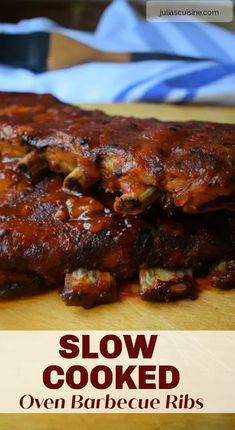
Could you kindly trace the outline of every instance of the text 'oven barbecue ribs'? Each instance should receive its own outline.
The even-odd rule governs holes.
[[[182,298],[196,298],[198,291],[197,277],[209,275],[212,285],[224,288],[232,288],[235,284],[235,148],[235,125],[228,125],[198,122],[174,123],[163,123],[154,119],[140,120],[133,118],[111,117],[99,111],[86,111],[61,103],[50,95],[0,93],[0,299],[32,294],[56,286],[65,284],[61,295],[67,304],[80,305],[88,308],[97,304],[114,301],[118,296],[117,282],[139,276],[140,289],[139,294],[144,300],[167,301]]]

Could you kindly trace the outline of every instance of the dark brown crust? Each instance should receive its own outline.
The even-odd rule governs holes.
[[[77,304],[87,307],[117,299],[117,290],[113,283],[88,286],[71,284],[71,273],[79,269],[96,270],[109,273],[119,281],[136,277],[140,270],[148,268],[191,269],[194,276],[208,274],[210,268],[222,260],[230,262],[227,272],[212,271],[212,281],[215,286],[230,288],[234,285],[233,261],[235,253],[235,213],[223,208],[233,209],[233,196],[225,197],[234,182],[234,126],[197,123],[176,124],[172,125],[152,120],[136,120],[132,118],[109,117],[101,112],[85,112],[73,107],[61,104],[51,96],[0,94],[0,235],[0,298],[18,297],[22,295],[40,292],[48,288],[66,283],[62,295],[69,304]],[[195,186],[197,172],[203,173],[200,193],[196,187],[186,195],[192,199],[204,199],[204,209],[221,209],[214,213],[184,215],[183,211],[188,211],[189,200],[185,200],[180,211],[169,219],[157,204],[152,203],[152,196],[171,212],[177,206],[173,191],[166,190],[167,177],[173,172],[185,175]],[[197,291],[196,285],[191,277],[165,283],[157,280],[150,289],[140,293],[145,300],[167,301],[178,298],[195,298]],[[98,187],[92,189],[89,196],[84,191],[97,181],[99,174],[103,180],[102,186],[112,194],[105,193]],[[119,202],[130,209],[131,215],[122,215]],[[144,210],[146,201],[152,205],[140,215],[132,215]],[[71,186],[71,178],[73,183],[71,196],[64,189]],[[126,194],[124,198],[114,196],[120,190]],[[154,164],[161,154],[162,159],[158,167]],[[149,179],[152,175],[159,182],[153,184]],[[64,180],[66,174],[71,173],[72,167],[73,175]],[[176,137],[174,141],[169,137],[173,132]],[[152,184],[161,188],[152,190]],[[195,212],[203,208],[200,203]]]
[[[0,270],[10,272],[25,274],[41,279],[43,283],[49,286],[63,284],[65,274],[81,268],[111,272],[120,280],[134,277],[141,268],[160,267],[172,269],[185,267],[193,269],[195,274],[205,274],[211,265],[222,259],[231,259],[235,251],[235,215],[231,212],[220,212],[212,214],[187,216],[183,215],[173,220],[166,219],[158,210],[148,211],[145,216],[122,216],[114,213],[110,208],[112,204],[107,196],[96,194],[100,201],[90,196],[71,197],[61,190],[62,178],[57,175],[45,179],[33,186],[9,165],[3,163],[0,167],[1,175],[0,188],[5,179],[11,183],[1,194],[0,225]]]
[[[0,272],[0,300],[9,299],[15,299],[27,296],[31,296],[37,294],[39,294],[48,290],[49,286],[45,283],[43,279],[37,276],[30,274],[19,273],[11,272],[7,272],[3,271],[5,272]]]
[[[113,302],[117,300],[117,291],[115,278],[109,274],[111,273],[105,272],[92,271],[88,273],[85,269],[81,270],[82,274],[78,279],[76,276],[76,272],[66,275],[64,288],[61,293],[61,298],[65,301],[66,305],[73,306],[82,306],[87,309],[91,308],[96,305]]]
[[[212,286],[222,289],[230,289],[235,288],[235,260],[230,260],[232,261],[227,261],[220,263],[220,265],[215,268],[214,267],[211,271],[211,278]]]
[[[188,276],[185,276],[180,279],[177,278],[170,281],[161,281],[156,279],[153,285],[145,290],[140,289],[140,295],[143,300],[147,301],[166,302],[173,301],[181,299],[189,298],[193,300],[197,298],[198,294],[198,290],[196,282],[193,278]]]
[[[134,209],[132,203],[125,205],[117,200],[115,206],[116,210],[122,212],[126,210],[132,213],[140,212],[155,199],[169,212],[174,212],[176,208],[188,213],[201,212],[228,208],[234,210],[235,176],[235,125],[191,121],[187,122],[161,122],[154,119],[143,119],[111,117],[99,111],[84,111],[78,108],[63,104],[50,96],[23,95],[2,93],[0,97],[0,138],[11,142],[15,152],[21,147],[22,151],[31,151],[33,147],[39,151],[43,150],[52,170],[61,171],[67,174],[78,165],[87,180],[82,180],[81,189],[87,189],[101,177],[104,190],[114,193],[119,192],[131,202],[136,202]],[[152,199],[140,202],[139,198],[151,186],[157,190]],[[61,157],[67,159],[67,167],[58,162]],[[73,180],[71,189],[72,193],[76,181]]]

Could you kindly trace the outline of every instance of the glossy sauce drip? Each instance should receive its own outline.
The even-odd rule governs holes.
[[[62,191],[63,178],[59,175],[50,176],[42,180],[33,187],[28,179],[15,171],[16,163],[6,163],[0,162],[0,189],[1,217],[12,217],[32,220],[36,220],[40,222],[67,222],[75,224],[81,229],[85,230],[92,233],[97,233],[105,230],[107,231],[112,228],[114,221],[111,211],[91,196],[70,196],[66,193]],[[61,216],[56,217],[57,212],[61,212]]]

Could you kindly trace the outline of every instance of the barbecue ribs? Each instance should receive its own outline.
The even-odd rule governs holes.
[[[166,301],[186,297],[195,298],[198,292],[196,277],[210,274],[212,285],[223,288],[233,288],[235,281],[235,216],[233,207],[235,148],[235,126],[197,123],[164,123],[154,120],[137,120],[133,118],[110,117],[99,111],[88,112],[59,102],[51,96],[22,95],[5,93],[0,96],[0,298],[10,298],[39,292],[52,287],[65,284],[61,295],[66,303],[91,307],[97,304],[116,300],[118,296],[117,282],[139,276],[141,297],[146,300]],[[170,213],[174,212],[174,217],[167,217],[166,212]],[[197,214],[184,212],[209,212]]]
[[[155,119],[142,119],[118,117],[111,117],[99,111],[87,111],[61,103],[49,95],[39,96],[2,93],[0,97],[0,149],[3,159],[16,158],[22,161],[18,168],[34,177],[47,166],[52,171],[64,174],[64,190],[75,195],[86,191],[99,181],[105,192],[115,193],[114,210],[119,213],[135,215],[142,212],[145,207],[154,202],[160,205],[171,214],[178,210],[188,213],[204,212],[225,209],[235,210],[235,125],[189,121],[190,122],[161,122]]]

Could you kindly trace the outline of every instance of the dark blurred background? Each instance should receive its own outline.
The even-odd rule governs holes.
[[[95,28],[102,13],[109,3],[111,3],[111,0],[7,0],[1,2],[0,22],[10,22],[15,23],[22,19],[31,18],[41,16],[50,18],[63,26],[81,30],[93,31]],[[145,16],[145,0],[130,0],[129,2],[141,15]],[[235,22],[231,23],[227,23],[221,24],[221,26],[230,30],[235,31]]]
[[[111,1],[107,0],[8,0],[1,3],[1,13],[0,11],[1,22],[10,22],[15,23],[22,19],[37,17],[41,16],[50,18],[63,26],[76,29],[92,31],[94,30],[103,11]],[[139,0],[134,0],[130,2],[140,14],[145,15],[145,1]]]

